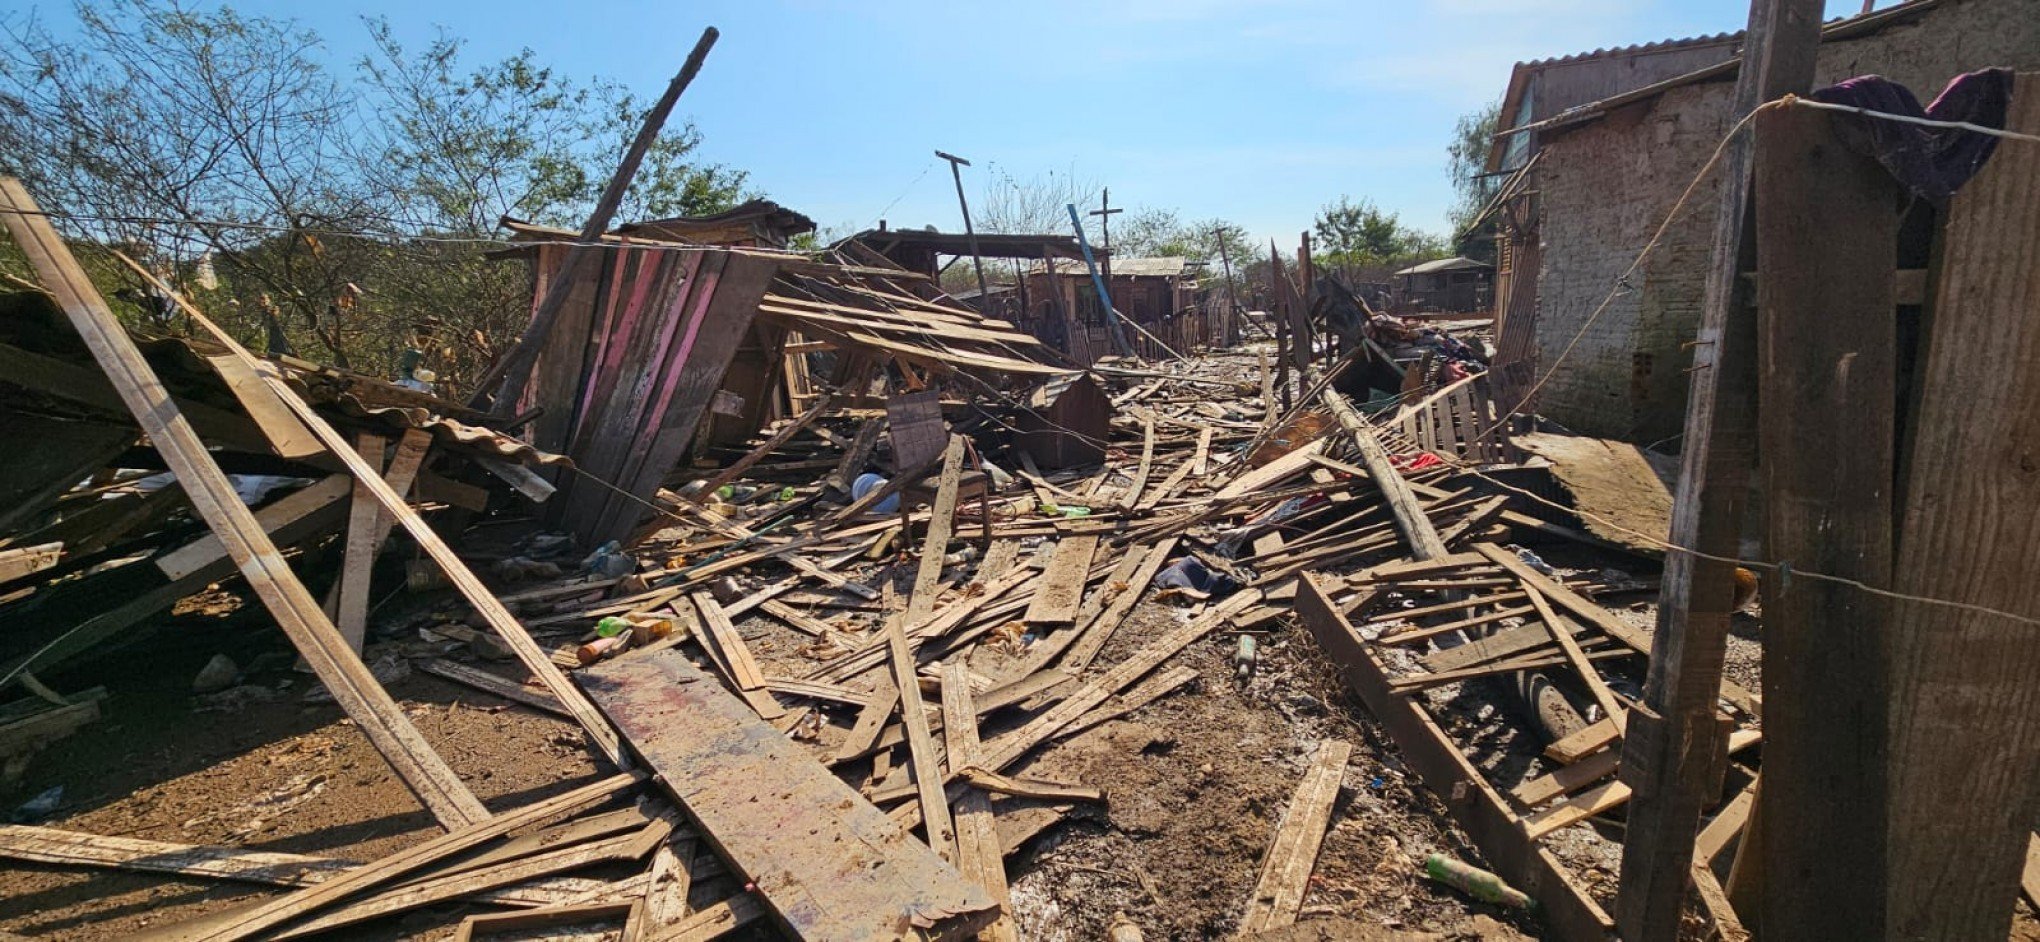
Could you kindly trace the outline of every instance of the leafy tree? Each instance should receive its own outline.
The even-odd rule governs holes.
[[[1458,117],[1452,141],[1448,144],[1449,172],[1457,198],[1448,215],[1457,241],[1466,242],[1469,228],[1475,217],[1493,197],[1503,178],[1486,176],[1486,164],[1492,141],[1498,126],[1501,102],[1497,101]],[[1481,240],[1480,244],[1491,254],[1492,241]]]
[[[263,338],[269,311],[298,354],[368,370],[386,370],[423,327],[438,355],[432,367],[453,381],[473,375],[528,316],[528,281],[518,266],[485,260],[503,214],[577,228],[640,122],[645,104],[611,81],[570,82],[528,51],[474,68],[462,62],[462,42],[444,35],[414,53],[398,45],[386,21],[366,20],[372,50],[350,68],[332,63],[319,36],[291,21],[241,14],[229,7],[195,9],[174,0],[76,0],[76,28],[60,33],[27,16],[0,20],[0,159],[72,233],[108,246],[124,246],[164,271],[192,277],[203,264],[219,274],[219,288],[199,291],[202,303],[243,338]],[[621,211],[623,219],[692,214],[725,209],[746,195],[743,172],[696,161],[699,133],[689,124],[668,125],[645,161]]]

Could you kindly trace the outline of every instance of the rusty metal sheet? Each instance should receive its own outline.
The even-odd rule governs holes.
[[[589,695],[624,735],[729,865],[750,880],[786,929],[809,942],[848,942],[900,938],[965,939],[990,923],[998,911],[993,899],[839,779],[675,649],[608,661],[575,674]]]

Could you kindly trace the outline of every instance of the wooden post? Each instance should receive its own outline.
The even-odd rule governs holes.
[[[489,403],[496,384],[503,383],[502,394],[492,399],[506,414],[514,410],[530,371],[575,286],[575,274],[587,256],[596,251],[639,166],[679,98],[697,74],[720,33],[714,28],[706,28],[679,72],[647,114],[643,124],[604,191],[575,244],[568,247],[558,270],[552,274],[549,288],[516,345],[477,382],[470,405],[479,409]]]
[[[1620,775],[1635,793],[1628,818],[1616,919],[1625,942],[1668,942],[1678,935],[1700,811],[1710,784],[1718,783],[1725,744],[1715,716],[1733,591],[1733,564],[1676,551],[1667,553],[1657,627],[1643,700],[1632,709],[1625,732]],[[1753,148],[1747,135],[1731,142],[1721,173],[1723,184],[1693,364],[1679,487],[1670,530],[1671,543],[1731,560],[1739,553],[1744,496],[1753,460],[1756,321],[1741,273],[1754,258],[1748,209]],[[1763,102],[1790,92],[1804,93],[1811,84],[1822,13],[1820,0],[1753,0],[1731,118],[1738,121]]]
[[[2040,350],[2040,193],[2040,148],[2005,140],[1979,175],[1953,198],[1947,211],[1931,318],[1918,371],[1919,400],[1910,429],[1893,588],[1899,592],[2040,617],[2033,560],[2040,557],[2040,457],[2040,375],[2030,367]],[[2040,631],[2032,623],[1941,605],[1893,602],[1888,715],[1886,940],[1996,940],[2006,938],[2031,827],[2040,762]],[[2028,134],[2040,133],[2040,72],[2018,75],[2006,128]],[[1776,784],[1766,768],[1764,801]]]
[[[1767,558],[1790,568],[1843,576],[1881,587],[1890,585],[1897,351],[1894,271],[1901,199],[1899,187],[1879,163],[1844,146],[1830,113],[1788,108],[1759,115],[1756,126],[1755,204],[1758,263],[1760,442],[1764,480]],[[1766,885],[1760,912],[1746,915],[1768,938],[1876,939],[1881,932],[1882,716],[1888,693],[1878,659],[1890,618],[1885,600],[1844,585],[1767,572],[1764,587],[1764,776]]]
[[[1223,323],[1223,345],[1229,347],[1235,346],[1241,341],[1237,320],[1241,314],[1233,282],[1233,276],[1226,245],[1226,237],[1229,232],[1228,227],[1221,226],[1214,231],[1223,268],[1228,306],[1228,311]]]
[[[0,177],[0,217],[137,421],[161,453],[196,512],[214,532],[251,587],[338,702],[405,783],[443,826],[453,829],[489,820],[489,812],[435,752],[353,652],[294,573],[167,393],[161,382],[33,200],[14,177]]]
[[[960,175],[960,166],[971,166],[968,160],[936,149],[935,156],[950,163],[966,235],[974,266],[976,279],[980,290],[978,309],[989,315],[990,299],[980,251],[969,212],[966,198]]]

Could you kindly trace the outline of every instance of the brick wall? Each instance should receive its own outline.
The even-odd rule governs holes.
[[[1541,377],[1571,344],[1572,349],[1538,393],[1535,410],[1578,432],[1648,444],[1676,436],[1682,429],[1692,340],[1697,330],[1719,189],[1719,178],[1707,180],[1694,194],[1651,256],[1594,322],[1581,331],[1726,133],[1734,83],[1720,81],[1682,87],[1545,139],[1537,176],[1542,219],[1535,359]],[[1822,47],[1817,83],[1868,73],[1888,75],[1928,100],[1956,73],[1996,65],[2040,70],[2040,0],[1944,0],[1941,6],[1910,22],[1868,36]]]

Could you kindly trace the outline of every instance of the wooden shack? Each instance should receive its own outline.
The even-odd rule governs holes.
[[[1088,373],[1071,373],[1051,380],[1033,392],[1026,400],[1026,409],[1018,414],[1015,445],[1040,467],[1046,469],[1068,468],[1101,463],[1105,456],[1104,444],[1110,437],[1110,422],[1115,412],[1110,397],[1095,375]]]

